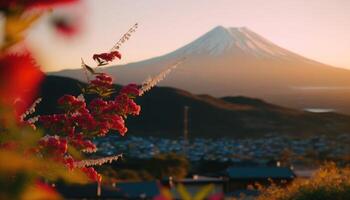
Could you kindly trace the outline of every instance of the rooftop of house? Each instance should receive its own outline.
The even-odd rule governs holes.
[[[174,181],[177,183],[188,184],[195,184],[212,183],[223,183],[225,182],[224,178],[210,177],[205,176],[193,175],[193,177],[191,178],[186,178]]]
[[[102,185],[100,189],[100,193],[98,196],[98,184],[73,185],[68,185],[58,184],[56,187],[57,191],[64,197],[70,199],[89,198],[87,199],[102,198],[115,198],[126,199],[124,198],[131,199],[150,199],[160,194],[158,181],[145,181],[143,182],[120,182],[114,187],[112,186]]]
[[[279,167],[257,166],[255,167],[231,167],[227,169],[227,175],[232,179],[263,179],[267,178],[278,179],[291,179],[295,178],[295,174],[294,173],[290,168],[284,167]]]

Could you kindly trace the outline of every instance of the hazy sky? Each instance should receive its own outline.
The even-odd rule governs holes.
[[[109,50],[123,33],[136,22],[140,24],[139,28],[129,41],[121,49],[123,56],[121,63],[127,63],[145,59],[164,54],[174,50],[188,43],[218,25],[229,27],[245,26],[280,46],[312,59],[339,67],[350,68],[350,0],[172,0],[91,0],[83,2],[76,6],[59,10],[57,13],[73,12],[83,15],[84,23],[83,33],[78,38],[69,40],[57,37],[47,26],[44,18],[43,23],[36,26],[30,34],[29,40],[31,45],[34,46],[46,70],[52,71],[67,68],[75,68],[80,66],[80,57],[85,58],[88,63],[92,63],[91,54]]]

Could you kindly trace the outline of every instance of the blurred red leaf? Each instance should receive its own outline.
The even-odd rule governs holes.
[[[77,20],[67,19],[63,17],[57,17],[52,19],[52,24],[57,32],[62,35],[67,37],[71,37],[79,33],[80,29],[80,25],[78,21]]]
[[[21,8],[25,10],[27,9],[36,8],[47,8],[51,7],[65,4],[69,3],[73,3],[78,1],[80,0],[3,0],[1,1],[0,2],[0,9],[2,10],[6,10],[16,8]]]
[[[21,114],[30,106],[37,94],[39,85],[44,77],[44,73],[36,65],[30,53],[19,55],[3,55],[0,59],[0,89],[1,93],[0,96],[1,104],[8,106],[15,106],[17,114]]]

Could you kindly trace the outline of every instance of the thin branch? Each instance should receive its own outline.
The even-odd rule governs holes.
[[[21,122],[22,121],[28,116],[34,113],[36,109],[36,107],[42,100],[42,98],[37,98],[39,99],[36,99],[33,103],[29,108],[29,109],[24,112],[20,117]]]
[[[119,50],[122,44],[126,42],[126,41],[130,39],[132,33],[134,33],[138,27],[138,23],[135,23],[119,40],[110,50],[110,52],[114,51]]]
[[[114,161],[118,161],[116,160],[122,159],[123,155],[121,154],[116,155],[107,157],[106,157],[95,159],[84,160],[80,161],[74,162],[74,166],[79,168],[91,166],[101,165],[107,163],[112,163]]]
[[[152,78],[153,77],[151,77],[147,79],[143,82],[140,91],[141,89],[140,96],[141,96],[146,92],[153,88],[155,86],[161,81],[174,69],[180,64],[182,64],[184,62],[185,58],[183,58],[183,59],[179,61],[167,68],[163,71],[157,75]]]

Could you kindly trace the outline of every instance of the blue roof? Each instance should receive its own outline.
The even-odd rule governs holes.
[[[227,173],[229,177],[229,178],[236,179],[249,179],[260,178],[258,179],[265,178],[279,178],[290,179],[295,177],[295,175],[293,171],[289,168],[285,167],[231,167],[227,169]]]
[[[75,199],[84,198],[92,199],[103,198],[114,199],[112,198],[133,199],[137,199],[152,198],[160,194],[159,186],[156,181],[146,181],[144,182],[120,182],[116,184],[116,187],[105,185],[101,185],[101,195],[99,198],[97,195],[97,187],[98,187],[96,183],[80,185],[72,185],[59,184],[55,187],[61,195],[66,198],[71,198]]]

